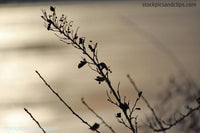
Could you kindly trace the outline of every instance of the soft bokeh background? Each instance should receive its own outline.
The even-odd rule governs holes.
[[[179,66],[170,53],[173,53],[180,62],[183,69],[199,84],[200,66],[200,26],[199,5],[189,8],[148,8],[142,7],[142,1],[107,1],[83,2],[85,1],[51,2],[33,3],[14,3],[0,4],[0,106],[0,132],[5,133],[34,133],[42,131],[10,129],[13,127],[36,127],[35,124],[22,108],[27,107],[43,126],[48,127],[53,127],[57,130],[47,130],[48,133],[54,133],[75,132],[88,133],[92,132],[76,118],[65,107],[48,89],[38,77],[35,72],[37,69],[43,76],[62,97],[84,118],[90,123],[99,122],[81,103],[80,99],[84,97],[87,102],[114,127],[120,132],[128,131],[115,121],[114,114],[118,113],[118,109],[106,101],[105,91],[107,88],[105,84],[99,85],[94,80],[96,74],[85,67],[79,70],[77,66],[81,58],[79,52],[71,47],[65,45],[55,36],[53,32],[48,32],[43,25],[41,9],[49,10],[49,5],[56,5],[57,15],[65,14],[70,19],[75,21],[74,27],[80,26],[79,34],[99,43],[99,58],[110,65],[113,72],[110,78],[115,88],[120,80],[122,93],[132,100],[136,98],[136,94],[125,75],[130,74],[140,89],[144,91],[144,95],[153,103],[158,99],[158,93],[162,91],[164,85],[171,75],[175,75],[179,73]],[[138,107],[144,109],[138,113],[140,122],[144,121],[144,114],[147,110],[143,107],[143,103],[139,102]]]

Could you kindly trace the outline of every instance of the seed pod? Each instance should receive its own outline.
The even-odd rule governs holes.
[[[96,123],[91,127],[89,128],[93,131],[94,131],[98,129],[100,125],[97,123]]]
[[[82,67],[87,63],[84,57],[83,61],[80,61],[79,65],[78,63],[78,68],[80,69]]]
[[[55,12],[55,7],[51,6],[50,7],[50,11]]]
[[[91,52],[95,52],[95,49],[91,47],[93,46],[89,45],[88,46],[91,51]]]
[[[141,108],[135,108],[135,110],[141,110]]]
[[[79,38],[79,44],[84,44],[85,41],[84,38]]]
[[[95,80],[99,82],[99,84],[105,80],[103,77],[97,76]]]
[[[124,103],[120,103],[120,106],[119,106],[122,110],[127,111],[128,108],[129,110],[129,105],[126,103],[122,104]]]
[[[121,113],[117,113],[116,117],[121,118]]]
[[[105,69],[108,70],[108,69],[107,65],[103,62],[102,61],[99,65],[99,66],[101,70]]]

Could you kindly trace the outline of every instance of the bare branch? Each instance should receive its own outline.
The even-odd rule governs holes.
[[[103,62],[99,61],[98,55],[97,43],[94,44],[91,39],[90,41],[90,44],[86,45],[85,41],[85,37],[79,37],[77,31],[78,33],[78,27],[75,32],[75,34],[72,25],[73,25],[73,21],[66,20],[66,18],[63,14],[59,21],[55,18],[57,18],[55,11],[56,10],[51,11],[52,14],[48,16],[45,10],[43,10],[43,17],[45,22],[46,20],[47,24],[47,29],[50,30],[55,30],[59,31],[60,35],[63,35],[66,40],[71,42],[71,45],[75,48],[81,51],[84,56],[86,56],[87,59],[91,64],[88,64],[91,70],[95,71],[98,75],[95,80],[100,84],[101,82],[105,82],[108,86],[109,89],[111,93],[109,95],[107,92],[108,100],[108,101],[112,103],[121,109],[127,121],[130,128],[129,129],[133,132],[131,133],[135,133],[135,127],[133,122],[132,121],[132,117],[128,117],[131,115],[127,111],[127,109],[131,108],[129,106],[129,102],[127,103],[124,98],[124,102],[123,103],[119,93],[119,84],[117,90],[117,91],[114,89],[109,78],[109,74],[112,73],[112,72],[108,66],[108,65]],[[111,95],[115,101],[117,102],[115,102],[111,99]],[[93,64],[94,68],[89,65]],[[96,70],[95,68],[96,66]]]
[[[91,128],[93,127],[81,117],[67,104],[57,92],[53,89],[41,75],[38,71],[35,71],[39,77],[44,83],[52,92],[52,94],[53,92],[56,96],[68,109],[79,119],[90,128]],[[95,131],[98,133],[99,133],[101,132],[96,129]]]
[[[27,114],[29,114],[29,115],[38,126],[43,132],[43,133],[47,133],[46,132],[42,126],[40,124],[33,116],[25,107],[24,109]]]
[[[135,109],[137,104],[140,99],[140,97],[138,97],[135,102],[132,108],[128,110],[130,110],[129,118],[130,117],[132,117],[132,115]]]
[[[185,114],[181,114],[181,117],[178,119],[177,120],[174,115],[174,121],[173,123],[170,123],[162,122],[165,123],[166,127],[163,129],[154,129],[155,132],[160,132],[165,131],[170,129],[174,126],[176,125],[189,116],[195,111],[199,110],[200,109],[200,105],[199,105],[194,108],[189,108],[189,111],[184,115]]]
[[[101,120],[104,125],[110,129],[112,133],[116,133],[115,132],[111,126],[106,123],[104,119],[93,110],[84,100],[84,98],[81,99],[82,102],[88,109],[89,110],[98,118]]]
[[[125,126],[126,127],[131,130],[131,129],[126,123],[123,119],[124,118],[117,118],[118,122]]]
[[[159,126],[163,131],[163,133],[165,133],[165,131],[162,123],[159,119],[156,113],[153,108],[148,101],[143,95],[142,93],[141,96],[142,99],[145,103],[152,113],[156,121],[159,125]],[[131,75],[127,75],[127,77],[133,86],[135,90],[139,93],[141,92],[138,88],[133,80],[130,76]]]

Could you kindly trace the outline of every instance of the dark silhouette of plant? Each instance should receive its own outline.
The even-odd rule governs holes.
[[[40,124],[33,116],[25,107],[24,110],[28,115],[29,113],[29,115],[32,119],[38,126],[44,133],[46,133],[46,132],[42,126]]]
[[[83,97],[81,100],[82,102],[87,108],[89,110],[98,118],[100,119],[105,126],[109,128],[112,133],[115,133],[114,129],[108,124],[107,125],[107,121],[106,123],[105,120],[92,109],[85,101]],[[120,115],[120,117],[121,117],[121,116]]]
[[[123,124],[126,127],[133,133],[137,133],[137,117],[133,116],[133,112],[136,110],[139,110],[139,108],[136,108],[136,105],[141,96],[141,92],[138,93],[138,97],[133,105],[131,105],[129,101],[126,100],[126,96],[122,97],[119,90],[120,85],[119,83],[117,89],[114,89],[109,78],[109,74],[112,73],[112,72],[110,68],[106,63],[99,60],[98,55],[98,48],[97,50],[98,43],[94,43],[91,39],[87,45],[86,38],[84,37],[79,37],[78,32],[79,28],[73,29],[73,21],[68,20],[66,16],[64,15],[63,15],[59,18],[57,17],[55,7],[51,6],[50,9],[51,13],[50,15],[44,10],[42,10],[43,14],[43,16],[41,16],[46,23],[44,24],[47,28],[47,30],[51,30],[52,31],[60,33],[58,34],[60,35],[56,34],[59,38],[62,41],[67,44],[72,46],[76,49],[80,50],[81,52],[85,57],[83,58],[82,59],[78,65],[79,69],[83,67],[87,64],[91,70],[96,72],[98,74],[97,75],[95,79],[100,85],[103,81],[104,82],[108,85],[109,90],[105,92],[107,92],[108,101],[119,108],[121,110],[116,117],[119,123]],[[68,109],[92,130],[99,132],[98,129],[100,125],[96,123],[92,126],[89,124],[84,120],[61,98],[58,93],[56,93],[40,74],[37,70],[36,72],[50,90],[59,98],[61,102],[63,102]],[[114,131],[111,127],[106,124],[112,132]],[[123,116],[121,114],[122,112]]]
[[[81,52],[83,56],[78,65],[78,69],[80,69],[86,65],[93,71],[97,73],[95,79],[99,84],[106,83],[109,89],[106,91],[107,97],[108,102],[109,102],[115,106],[120,110],[115,116],[117,121],[127,128],[133,133],[138,133],[138,127],[137,116],[133,115],[133,111],[140,110],[142,109],[137,107],[137,102],[141,99],[143,100],[152,113],[152,118],[148,120],[148,124],[151,129],[156,132],[162,132],[164,133],[171,128],[182,121],[189,116],[195,111],[200,109],[200,97],[196,98],[197,102],[195,107],[186,106],[188,110],[186,114],[181,114],[178,118],[175,116],[167,121],[165,121],[160,118],[155,110],[144,96],[141,90],[138,89],[136,85],[132,79],[129,75],[127,76],[136,91],[138,95],[137,99],[132,103],[126,99],[126,96],[121,96],[120,89],[120,82],[115,90],[111,82],[109,77],[112,72],[109,66],[104,62],[99,60],[98,53],[98,43],[91,41],[93,40],[86,41],[86,37],[82,37],[78,35],[78,31],[79,27],[75,29],[73,27],[73,21],[67,19],[67,18],[63,13],[61,17],[57,18],[55,7],[50,6],[50,15],[44,10],[42,10],[43,15],[41,16],[45,23],[47,30],[55,32],[57,37],[63,42],[73,47]],[[36,72],[39,77],[44,83],[56,96],[66,107],[68,109],[72,112],[72,114],[82,121],[83,123],[89,127],[89,129],[98,133],[101,133],[100,128],[100,123],[95,123],[91,125],[72,109],[72,107],[66,102],[63,99],[48,83],[41,75],[37,70]],[[114,129],[110,125],[106,123],[104,119],[100,116],[85,102],[82,97],[82,102],[97,118],[101,120],[102,124],[108,128],[112,133],[115,133]],[[42,130],[44,132],[44,130],[26,109],[25,110],[32,118],[38,125]]]
[[[200,109],[200,101],[199,103],[200,95],[200,90],[198,85],[190,78],[183,76],[185,77],[179,77],[177,80],[174,76],[169,79],[169,80],[168,84],[165,90],[165,94],[161,100],[159,111],[160,116],[164,116],[166,113],[166,109],[170,107],[172,108],[167,113],[167,114],[172,116],[165,117],[166,121],[168,121],[168,128],[172,128],[170,127],[178,122],[179,122],[181,127],[181,131],[198,133],[200,128],[199,121],[199,111],[194,111]],[[184,109],[186,112],[185,114],[181,114]],[[183,108],[181,107],[186,106]],[[184,118],[188,117],[187,118],[187,119]],[[175,105],[177,106],[172,106]]]

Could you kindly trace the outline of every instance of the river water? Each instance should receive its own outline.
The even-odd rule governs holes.
[[[79,34],[99,43],[99,58],[111,66],[112,71],[111,78],[113,86],[116,87],[119,81],[122,94],[134,101],[136,94],[126,77],[127,73],[131,75],[138,86],[150,101],[154,102],[158,94],[170,76],[179,74],[179,68],[184,69],[195,81],[199,83],[200,67],[200,26],[199,28],[200,18],[199,14],[200,10],[199,6],[188,8],[148,8],[142,7],[142,2],[103,2],[77,2],[55,3],[9,4],[0,5],[0,105],[0,132],[5,133],[31,133],[42,132],[37,129],[35,124],[23,109],[25,107],[33,114],[42,125],[48,128],[46,132],[51,133],[78,132],[85,133],[92,132],[76,118],[65,107],[50,91],[43,83],[35,72],[36,69],[66,101],[82,116],[91,123],[99,122],[81,103],[80,99],[84,97],[86,101],[114,127],[123,132],[128,131],[120,127],[116,121],[114,115],[119,112],[115,107],[106,101],[106,92],[107,86],[104,84],[100,85],[94,81],[96,74],[85,67],[81,69],[77,69],[77,65],[81,59],[82,55],[75,49],[60,42],[53,32],[47,31],[43,24],[41,9],[45,9],[49,12],[49,5],[55,4],[58,16],[64,13],[69,19],[74,20],[74,27],[80,26]],[[137,106],[144,107],[143,102]],[[142,119],[145,115],[139,115]]]

